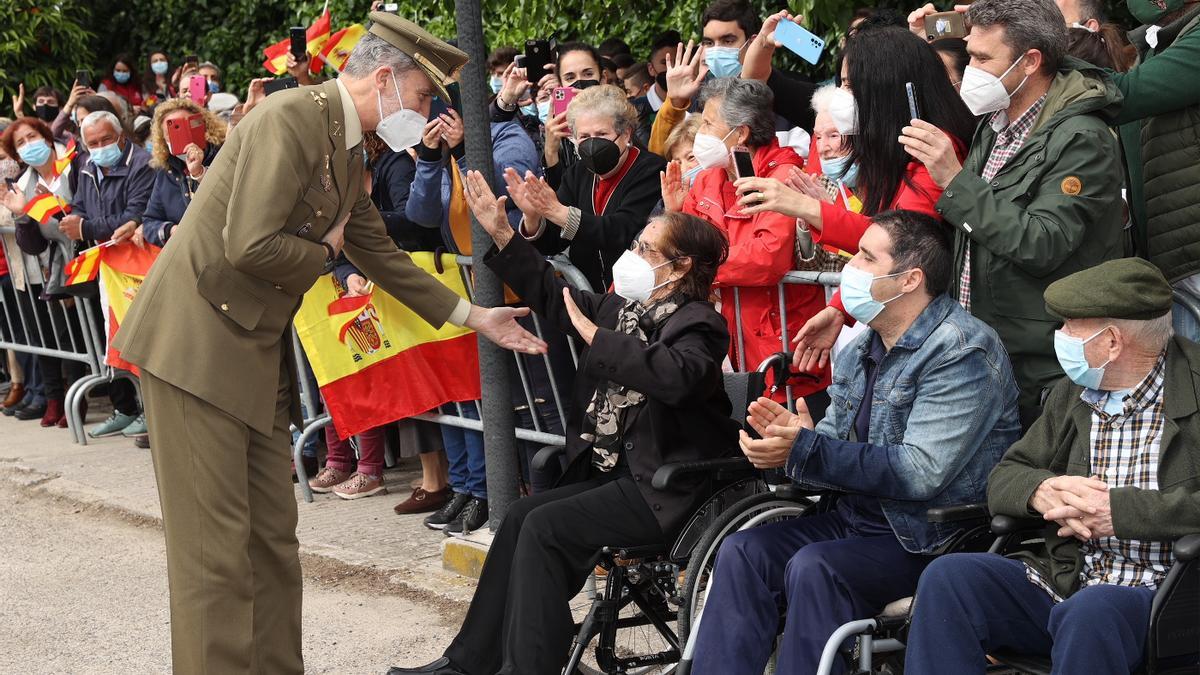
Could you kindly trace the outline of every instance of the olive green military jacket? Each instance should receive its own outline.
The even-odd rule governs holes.
[[[319,243],[328,230],[349,213],[343,252],[364,274],[431,324],[441,326],[452,314],[461,298],[417,267],[388,237],[382,219],[363,188],[363,146],[346,149],[346,123],[341,91],[335,80],[324,84],[277,92],[260,104],[231,132],[172,237],[148,275],[113,343],[123,357],[156,377],[214,405],[262,434],[271,435],[283,359],[291,365],[290,325],[302,297],[324,270],[327,250]],[[293,385],[292,421],[299,422],[298,397]],[[295,367],[285,369],[294,382]]]

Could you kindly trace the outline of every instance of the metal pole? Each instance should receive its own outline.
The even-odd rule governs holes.
[[[519,475],[507,359],[512,358],[484,337],[478,336],[482,391],[482,411],[490,521],[493,530],[499,525],[510,503],[517,498]],[[458,45],[470,58],[459,79],[462,96],[467,165],[471,169],[480,171],[495,191],[493,162],[485,68],[486,58],[479,0],[457,0],[455,5]],[[475,292],[474,303],[486,307],[502,306],[503,294],[501,282],[483,263],[483,257],[492,245],[491,238],[472,216]]]

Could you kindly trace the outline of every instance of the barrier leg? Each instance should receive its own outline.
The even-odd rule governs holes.
[[[313,435],[331,423],[331,417],[327,415],[309,422],[301,432],[293,447],[293,461],[297,477],[305,502],[310,504],[313,500],[313,493],[308,484],[309,479],[303,466],[302,453],[304,447]]]
[[[71,385],[66,395],[64,405],[68,419],[68,428],[73,434],[75,443],[81,445],[88,445],[88,439],[85,429],[85,422],[82,412],[82,402],[86,400],[88,392],[101,383],[107,380],[106,376],[92,374],[84,376]]]

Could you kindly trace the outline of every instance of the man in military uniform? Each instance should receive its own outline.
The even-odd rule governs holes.
[[[514,319],[528,310],[474,307],[415,266],[390,240],[379,214],[363,190],[363,131],[376,130],[397,152],[419,140],[433,94],[446,95],[442,83],[466,62],[467,56],[404,19],[376,11],[371,28],[352,53],[340,78],[321,85],[276,93],[250,113],[230,135],[203,184],[149,276],[115,340],[124,357],[140,366],[166,537],[171,605],[173,664],[175,673],[302,673],[301,628],[301,576],[296,535],[297,511],[289,468],[289,422],[300,420],[288,332],[302,296],[342,251],[369,278],[435,326],[448,322],[471,327],[504,347],[536,354],[546,345],[519,327]]]

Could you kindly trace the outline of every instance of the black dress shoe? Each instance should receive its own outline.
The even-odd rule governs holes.
[[[430,675],[466,675],[465,671],[460,669],[447,657],[443,656],[437,660],[424,666],[413,668],[408,668],[392,667],[387,671],[387,675],[407,675],[411,674]]]
[[[26,421],[36,419],[40,419],[45,415],[47,408],[47,403],[33,404],[17,410],[13,415],[16,419]]]

